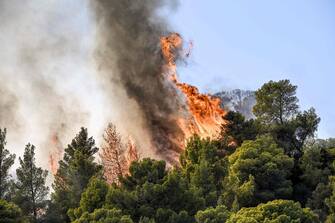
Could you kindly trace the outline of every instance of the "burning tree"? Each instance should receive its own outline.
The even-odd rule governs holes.
[[[104,170],[104,175],[106,179],[109,184],[115,183],[118,184],[119,182],[119,178],[124,176],[128,173],[128,169],[131,163],[136,160],[139,160],[139,156],[135,145],[131,139],[129,139],[126,145],[122,142],[122,136],[117,132],[115,124],[109,123],[107,127],[103,136],[104,142],[101,149],[100,156]]]

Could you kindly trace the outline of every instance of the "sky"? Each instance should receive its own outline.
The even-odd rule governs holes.
[[[237,88],[251,90],[258,89],[264,83],[270,80],[290,79],[293,84],[298,85],[298,93],[301,109],[316,108],[321,120],[318,136],[324,138],[335,136],[335,102],[333,95],[335,76],[335,0],[252,0],[213,0],[209,1],[197,0],[182,0],[178,9],[168,15],[172,29],[180,33],[188,41],[192,41],[194,45],[191,58],[186,65],[178,69],[181,80],[197,86],[204,92],[215,92],[221,90],[229,90]]]

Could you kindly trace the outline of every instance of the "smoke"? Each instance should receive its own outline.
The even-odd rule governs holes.
[[[106,115],[101,115],[104,111],[100,102],[104,100],[103,95],[93,74],[92,57],[92,47],[93,35],[88,30],[91,25],[88,5],[83,1],[73,3],[63,0],[38,0],[34,1],[2,0],[0,4],[0,39],[1,43],[0,56],[0,128],[8,128],[8,148],[21,156],[26,143],[31,142],[37,146],[37,160],[43,167],[48,167],[48,155],[53,149],[50,141],[55,133],[66,143],[74,136],[81,126],[86,126],[95,131],[102,128],[100,123],[105,122],[100,119]],[[103,133],[99,132],[96,136]]]
[[[162,69],[165,62],[161,54],[160,41],[161,37],[170,33],[165,19],[158,16],[158,11],[165,7],[175,7],[177,2],[168,0],[92,0],[90,4],[94,7],[97,26],[96,41],[96,62],[99,69],[98,74],[106,84],[106,88],[110,89],[111,98],[116,97],[125,99],[119,104],[126,116],[132,113],[135,117],[130,117],[130,121],[136,121],[132,118],[141,119],[141,122],[135,125],[124,122],[123,127],[138,128],[130,131],[134,131],[136,140],[136,130],[140,130],[143,134],[148,131],[149,140],[151,143],[150,147],[157,149],[156,153],[166,159],[170,158],[172,150],[180,149],[176,143],[180,138],[183,138],[183,134],[177,123],[176,117],[180,116],[179,113],[183,103],[180,98],[176,96],[178,93],[174,86],[166,80],[162,73]],[[129,120],[129,117],[124,117],[119,120]],[[143,139],[137,137],[137,141]]]
[[[0,13],[0,128],[8,128],[8,149],[21,157],[26,143],[31,142],[37,146],[37,162],[45,168],[49,167],[47,156],[57,149],[51,142],[56,135],[64,146],[69,142],[83,125],[96,140],[99,147],[103,131],[109,121],[113,122],[124,136],[131,135],[138,146],[142,157],[148,156],[169,159],[174,155],[172,151],[179,148],[176,143],[183,134],[176,122],[176,118],[183,102],[175,95],[179,94],[171,83],[167,82],[161,73],[164,64],[159,42],[161,36],[169,33],[168,27],[164,19],[159,17],[159,10],[177,6],[176,1],[160,0],[83,0],[78,1],[56,0],[36,0],[32,1],[10,0],[0,0]]]

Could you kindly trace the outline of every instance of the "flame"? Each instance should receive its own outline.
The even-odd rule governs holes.
[[[187,109],[190,116],[189,118],[179,118],[178,122],[185,135],[185,139],[194,134],[197,134],[201,137],[208,137],[212,138],[217,136],[220,131],[222,125],[226,123],[224,117],[227,112],[220,107],[221,100],[208,94],[203,94],[194,86],[184,83],[179,82],[177,75],[177,71],[176,60],[180,57],[188,57],[193,46],[192,41],[190,44],[189,49],[184,52],[182,50],[183,41],[180,35],[176,33],[172,33],[171,35],[162,37],[160,41],[163,56],[166,62],[166,66],[164,68],[164,73],[167,77],[167,79],[173,83],[179,91],[181,91],[186,98],[187,104]]]
[[[57,133],[54,133],[51,138],[52,151],[49,154],[49,164],[51,173],[54,175],[57,173],[58,167],[58,162],[61,158],[63,150],[63,147],[61,142],[60,141]]]

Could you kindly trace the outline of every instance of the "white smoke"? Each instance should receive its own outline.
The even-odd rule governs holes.
[[[97,73],[101,72],[95,60],[96,26],[88,0],[69,1],[65,0],[36,0],[32,1],[12,0],[0,0],[0,7],[0,105],[0,128],[7,128],[7,148],[18,156],[22,156],[25,145],[29,142],[36,145],[37,163],[45,168],[49,168],[48,159],[52,147],[50,142],[53,134],[57,133],[64,146],[79,132],[81,126],[87,127],[90,133],[97,141],[97,145],[100,147],[103,131],[109,121],[113,122],[124,136],[130,135],[142,149],[139,153],[143,156],[155,155],[150,151],[151,143],[149,134],[145,129],[143,115],[139,112],[138,105],[134,100],[129,99],[125,91],[116,84],[110,84],[110,80],[101,78]]]

